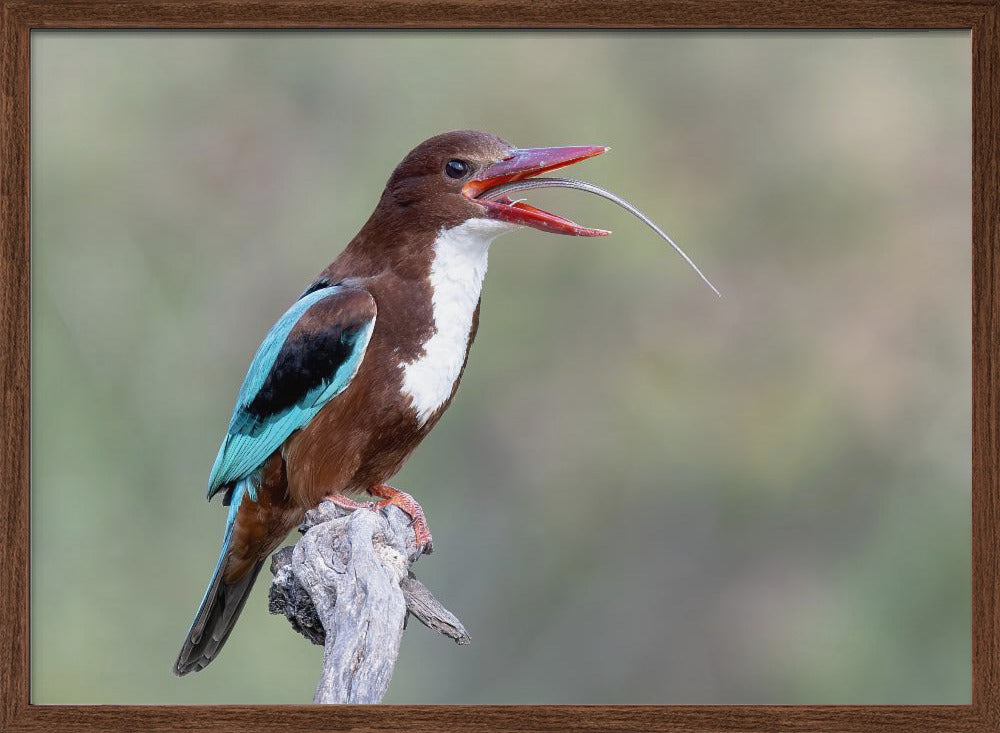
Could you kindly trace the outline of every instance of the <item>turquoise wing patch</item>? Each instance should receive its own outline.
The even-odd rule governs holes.
[[[293,304],[271,328],[255,354],[244,380],[224,439],[212,469],[208,484],[209,498],[226,486],[249,477],[248,489],[251,499],[256,500],[255,476],[265,461],[291,434],[305,426],[328,402],[346,389],[359,368],[374,327],[376,311],[374,300],[366,291],[346,286],[331,286],[308,293]]]

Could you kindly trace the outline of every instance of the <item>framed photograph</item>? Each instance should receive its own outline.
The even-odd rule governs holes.
[[[994,730],[998,713],[996,292],[998,2],[823,3],[469,2],[366,3],[0,2],[2,205],[0,548],[3,560],[3,729],[420,730]],[[400,507],[426,551],[409,568],[466,627],[472,642],[458,646],[414,622],[404,630],[384,705],[310,706],[325,656],[268,609],[272,551],[296,543],[303,509],[340,494]]]

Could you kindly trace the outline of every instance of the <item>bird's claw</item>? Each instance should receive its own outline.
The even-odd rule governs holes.
[[[329,501],[337,506],[347,510],[368,509],[373,511],[377,510],[376,502],[369,501],[363,502],[358,502],[350,498],[343,494],[336,493],[325,496],[325,500]]]
[[[377,503],[381,507],[396,506],[411,517],[410,526],[413,528],[417,547],[417,556],[423,554],[428,555],[433,552],[433,539],[426,522],[423,510],[419,503],[409,494],[383,484],[371,488],[368,492],[383,499]]]

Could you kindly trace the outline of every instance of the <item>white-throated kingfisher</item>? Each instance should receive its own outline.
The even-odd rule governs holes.
[[[202,669],[213,660],[228,637],[266,558],[303,519],[305,512],[327,498],[347,507],[397,505],[413,517],[418,546],[429,553],[432,539],[419,504],[407,494],[386,485],[436,423],[456,393],[478,325],[480,297],[491,241],[521,225],[567,235],[600,236],[609,232],[588,228],[503,195],[490,201],[479,197],[492,188],[576,163],[604,152],[603,146],[518,149],[492,134],[459,130],[436,136],[415,147],[394,170],[372,215],[351,242],[274,324],[252,359],[207,485],[209,498],[221,492],[229,509],[221,551],[211,581],[173,669],[179,675]],[[344,495],[367,493],[381,501],[360,505]]]

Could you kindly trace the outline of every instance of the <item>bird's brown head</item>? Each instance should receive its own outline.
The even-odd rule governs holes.
[[[520,149],[492,134],[469,130],[447,132],[424,141],[412,150],[394,170],[387,184],[376,213],[383,220],[408,221],[410,226],[416,218],[423,226],[438,230],[457,226],[471,219],[481,219],[533,227],[545,231],[580,236],[601,236],[608,232],[580,226],[569,220],[504,196],[489,201],[482,197],[491,189],[502,184],[527,178],[570,165],[605,152],[608,148],[601,146],[562,147]]]

